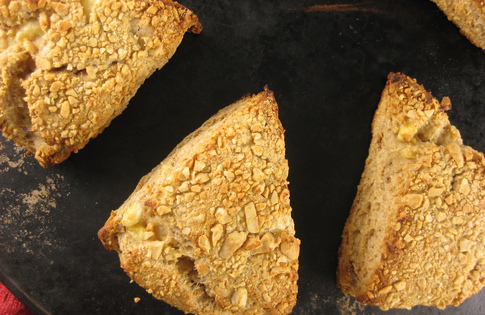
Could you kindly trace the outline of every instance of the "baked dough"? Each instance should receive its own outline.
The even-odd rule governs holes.
[[[163,161],[141,180],[134,192],[120,208],[113,212],[98,235],[105,248],[118,251],[122,267],[132,279],[156,297],[186,312],[200,314],[289,314],[296,303],[298,271],[299,241],[295,236],[294,223],[292,219],[287,178],[289,165],[285,157],[284,130],[278,118],[278,108],[272,92],[267,89],[257,95],[247,96],[220,111],[180,143]]]
[[[448,19],[458,26],[463,34],[475,45],[480,48],[485,49],[485,1],[481,0],[431,0],[444,12]]]
[[[369,153],[353,205],[344,228],[337,273],[338,285],[343,291],[356,297],[359,301],[385,309],[394,308],[411,308],[416,305],[423,305],[444,308],[448,305],[458,305],[467,298],[481,290],[485,282],[485,162],[483,154],[463,144],[459,131],[451,124],[445,111],[451,109],[450,99],[446,97],[440,103],[415,80],[404,75],[391,73],[372,123],[372,137]]]
[[[83,148],[89,140],[103,131],[117,115],[121,113],[146,78],[165,64],[174,53],[186,31],[200,32],[202,28],[196,16],[184,6],[170,0],[146,0],[138,1],[116,0],[44,0],[38,1],[24,0],[0,1],[0,125],[3,135],[33,154],[44,168],[64,161],[70,154]]]

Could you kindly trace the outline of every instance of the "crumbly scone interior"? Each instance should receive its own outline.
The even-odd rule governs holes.
[[[123,206],[112,215],[110,225],[115,232],[104,240],[120,252],[122,265],[131,277],[155,296],[188,312],[207,314],[230,312],[241,313],[245,312],[283,314],[289,313],[296,302],[299,240],[294,237],[295,232],[289,202],[289,191],[287,185],[288,165],[285,155],[283,129],[277,118],[277,109],[271,100],[264,99],[268,92],[263,92],[251,100],[249,105],[246,99],[223,110],[209,120],[197,131],[188,137],[157,167],[141,180],[136,190]],[[140,272],[146,264],[151,267]],[[266,102],[263,107],[257,102]],[[230,123],[223,118],[230,117]]]
[[[0,126],[4,135],[34,154],[43,167],[58,163],[85,146],[91,137],[95,137],[109,125],[112,119],[121,113],[144,80],[165,64],[174,53],[186,31],[200,32],[201,28],[196,16],[184,7],[171,1],[122,1],[116,0],[102,1],[98,0],[72,1],[38,1],[19,0],[0,3],[0,64],[3,68],[0,83]]]
[[[392,307],[409,308],[415,305],[429,305],[443,308],[450,304],[457,305],[469,296],[482,288],[485,277],[483,210],[485,205],[483,189],[485,185],[483,154],[463,145],[459,132],[449,121],[445,111],[451,108],[450,99],[444,98],[441,104],[413,80],[399,74],[392,74],[389,78],[373,122],[373,137],[361,182],[348,221],[345,226],[339,264],[339,273],[342,277],[340,285],[343,291],[355,295],[359,300],[387,309]]]
[[[22,28],[20,25],[5,25],[0,31],[0,64],[3,65],[2,74],[3,79],[0,83],[0,92],[3,99],[2,101],[0,121],[3,132],[9,135],[11,139],[18,143],[23,143],[27,150],[35,153],[35,141],[36,135],[31,132],[32,126],[29,113],[28,105],[24,100],[26,90],[22,87],[21,80],[25,79],[33,72],[36,67],[34,58],[27,52],[23,46],[23,42],[29,42],[36,47],[43,46],[44,41],[42,37],[43,32],[38,22],[29,18]],[[11,29],[7,32],[5,31],[5,26]],[[5,52],[9,49],[9,53]]]

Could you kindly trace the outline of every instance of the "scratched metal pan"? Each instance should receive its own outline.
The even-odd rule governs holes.
[[[450,96],[453,106],[449,118],[461,131],[465,143],[485,152],[485,53],[471,44],[431,1],[421,0],[321,1],[285,0],[273,1],[179,0],[199,16],[204,28],[200,35],[188,34],[170,62],[146,81],[123,114],[114,120],[111,126],[79,152],[60,165],[47,169],[40,168],[32,157],[26,157],[9,140],[0,139],[0,278],[22,301],[39,314],[181,314],[181,312],[153,298],[127,277],[120,267],[116,253],[106,251],[95,235],[113,209],[118,208],[135,187],[138,180],[156,165],[187,135],[220,109],[248,93],[258,93],[266,85],[275,92],[286,133],[291,199],[297,235],[301,240],[299,295],[293,314],[381,314],[379,309],[363,305],[340,292],[336,285],[335,273],[341,232],[359,182],[371,137],[370,124],[389,72],[402,72],[415,78],[438,98]],[[465,301],[460,307],[450,307],[443,311],[426,307],[417,307],[412,310],[390,310],[389,314],[484,314],[485,291]],[[134,304],[135,296],[142,299]]]

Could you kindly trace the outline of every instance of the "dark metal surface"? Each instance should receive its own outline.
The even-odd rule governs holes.
[[[285,128],[290,172],[291,203],[298,236],[301,240],[299,295],[294,314],[383,314],[375,307],[366,307],[340,292],[334,283],[340,235],[360,178],[370,141],[370,123],[389,72],[402,72],[415,78],[438,98],[450,96],[453,106],[449,118],[461,131],[465,143],[485,152],[485,88],[485,53],[471,44],[431,1],[415,0],[333,1],[275,1],[183,0],[183,4],[195,11],[205,28],[200,35],[188,34],[170,62],[146,81],[123,114],[85,148],[60,165],[44,170],[30,157],[26,157],[10,142],[2,138],[0,144],[0,279],[29,306],[38,313],[70,314],[181,314],[181,312],[153,298],[129,279],[120,268],[117,253],[105,251],[95,235],[113,209],[118,208],[135,187],[136,183],[168,154],[175,145],[217,111],[248,93],[258,93],[266,85],[273,90],[280,107],[280,117]],[[457,308],[449,307],[444,311],[418,306],[411,311],[391,309],[390,314],[485,314],[485,290]],[[355,6],[326,6],[344,3]],[[134,297],[141,297],[141,302],[134,304]]]

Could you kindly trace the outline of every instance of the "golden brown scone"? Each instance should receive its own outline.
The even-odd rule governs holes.
[[[294,223],[292,219],[287,178],[289,165],[285,157],[284,130],[278,118],[278,106],[271,91],[266,89],[259,94],[245,97],[220,111],[180,143],[161,163],[142,179],[133,193],[119,209],[113,212],[98,234],[105,248],[118,251],[122,267],[132,279],[156,297],[186,312],[201,314],[289,314],[296,303],[298,271],[299,241],[295,236]]]
[[[485,50],[485,1],[481,0],[433,0],[445,14],[449,20],[459,27],[463,35],[464,35],[475,45]]]
[[[0,127],[4,135],[26,149],[29,154],[33,154],[44,168],[64,161],[70,154],[83,148],[89,140],[103,131],[117,115],[121,113],[146,78],[165,64],[174,53],[186,31],[200,32],[202,28],[196,16],[184,6],[170,0],[142,0],[138,1],[116,0],[14,0],[0,2]]]
[[[343,240],[339,250],[338,283],[343,292],[355,296],[359,301],[385,309],[394,308],[411,308],[416,305],[423,305],[444,308],[448,305],[458,305],[467,298],[481,290],[485,281],[485,162],[483,154],[463,144],[459,131],[451,124],[445,111],[451,108],[450,100],[446,96],[440,103],[415,80],[404,75],[391,73],[372,123],[372,137],[369,153],[355,199],[343,232]]]

